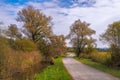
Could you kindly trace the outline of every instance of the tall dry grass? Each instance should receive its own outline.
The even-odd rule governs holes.
[[[9,40],[3,37],[0,37],[0,79],[7,80],[32,80],[36,71],[38,70],[35,70],[39,68],[37,67],[40,67],[41,58],[42,58],[38,50],[36,49],[31,51],[30,49],[29,47],[29,49],[30,51],[16,50],[13,49],[9,43]],[[28,48],[27,49],[26,47],[24,48],[28,50]]]
[[[92,60],[93,60],[100,63],[104,64],[109,65],[111,61],[111,54],[107,52],[101,52],[98,51],[91,53],[91,56]]]

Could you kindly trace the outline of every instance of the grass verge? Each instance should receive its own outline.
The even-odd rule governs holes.
[[[110,67],[104,65],[96,62],[91,61],[93,60],[87,59],[83,59],[85,58],[81,59],[75,58],[77,60],[85,64],[95,68],[102,71],[110,74],[119,78],[120,78],[120,70]]]
[[[56,59],[55,60],[55,65],[51,65],[46,68],[41,74],[36,74],[35,76],[35,80],[74,80],[72,78],[67,71],[64,66],[62,62],[62,58],[58,58]]]

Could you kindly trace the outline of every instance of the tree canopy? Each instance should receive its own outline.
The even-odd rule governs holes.
[[[12,39],[21,39],[22,38],[22,34],[21,33],[17,27],[17,25],[15,24],[11,24],[8,26],[8,30],[5,31],[5,34]]]
[[[95,42],[95,39],[92,38],[92,35],[95,34],[95,33],[96,32],[87,26],[91,25],[85,22],[81,22],[79,18],[78,20],[77,20],[71,25],[69,35],[68,33],[67,39],[68,37],[71,41],[69,42],[72,44],[76,51],[78,57],[82,51],[83,53],[83,49],[89,44],[89,45]]]
[[[108,44],[110,48],[110,50],[109,50],[111,54],[111,64],[112,66],[116,66],[119,67],[120,65],[120,21],[116,21],[118,22],[113,22],[112,24],[108,25],[108,27],[104,33],[100,35],[100,40],[104,42],[108,43]]]
[[[102,34],[100,36],[100,40],[109,44],[110,45],[114,44],[115,45],[120,47],[120,21],[116,21],[118,22],[115,22],[109,25],[108,26],[107,30]]]
[[[40,12],[40,10],[36,9],[35,9],[31,6],[27,7],[29,8],[25,8],[18,12],[18,16],[17,21],[22,22],[23,22],[24,26],[23,25],[24,29],[23,31],[26,36],[35,42],[37,42],[41,39],[39,38],[44,38],[50,36],[48,35],[52,34],[52,29],[51,28],[52,24],[51,21],[51,17],[47,17],[47,16]]]

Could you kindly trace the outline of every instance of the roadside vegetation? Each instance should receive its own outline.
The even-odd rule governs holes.
[[[53,65],[55,64],[53,60],[59,56],[64,55],[64,54],[66,51],[65,39],[64,35],[55,35],[52,30],[52,21],[51,23],[52,18],[49,16],[44,15],[40,10],[33,8],[35,7],[29,6],[25,8],[24,8],[18,12],[18,15],[16,19],[17,21],[22,23],[23,25],[24,26],[20,27],[15,24],[10,24],[7,28],[1,29],[0,30],[0,80],[33,80],[35,74],[40,73],[45,68],[49,65]],[[0,26],[4,27],[4,23],[0,22]]]
[[[40,69],[38,68],[37,67],[38,64],[38,67],[42,59],[42,56],[41,55],[35,46],[35,44],[31,41],[27,39],[24,39],[18,42],[17,41],[12,41],[12,44],[14,45],[11,45],[11,40],[8,39],[4,37],[0,37],[0,46],[1,44],[0,49],[0,79],[7,80],[22,80],[29,79],[29,80],[33,78],[36,71]],[[14,48],[12,47],[11,46],[14,46]],[[30,45],[28,46],[25,45]],[[15,43],[17,42],[17,44]]]
[[[36,73],[35,80],[74,80],[72,78],[67,71],[64,66],[62,62],[62,58],[61,57],[56,59],[55,60],[55,65],[51,65],[46,68],[41,74],[37,74]]]

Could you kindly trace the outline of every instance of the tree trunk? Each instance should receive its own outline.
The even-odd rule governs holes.
[[[77,48],[76,53],[77,53],[77,57],[80,57],[81,49],[79,48]]]

